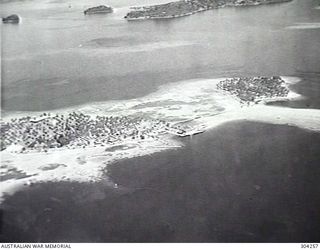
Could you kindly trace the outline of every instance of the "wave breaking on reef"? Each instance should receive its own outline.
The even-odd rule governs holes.
[[[238,98],[217,88],[218,83],[225,79],[195,79],[161,86],[157,91],[141,98],[119,101],[111,101],[51,111],[51,113],[66,114],[76,111],[95,117],[100,115],[107,116],[119,116],[141,117],[148,119],[163,120],[177,125],[182,124],[192,130],[199,128],[204,131],[218,126],[228,122],[244,120],[278,124],[285,124],[320,132],[320,109],[296,109],[264,105],[266,102],[302,98],[291,90],[286,97],[279,97],[269,98],[257,104],[240,103]],[[178,135],[169,133],[164,135],[151,137],[143,140],[128,140],[101,147],[89,146],[85,148],[57,148],[51,149],[46,152],[38,152],[16,153],[14,149],[1,151],[1,163],[0,174],[2,183],[1,188],[0,199],[3,200],[6,194],[11,194],[27,185],[34,183],[50,181],[74,181],[78,182],[105,181],[111,186],[118,189],[118,185],[111,180],[105,179],[104,174],[107,170],[107,165],[119,160],[151,154],[165,150],[177,149],[183,146],[181,142],[174,138]],[[27,115],[40,116],[39,112],[25,112],[18,114],[10,114],[3,117],[2,121],[8,121],[13,118],[23,117]],[[291,85],[299,82],[299,78],[289,77],[282,77],[289,89]]]

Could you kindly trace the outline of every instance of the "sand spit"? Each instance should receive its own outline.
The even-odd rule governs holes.
[[[295,126],[304,129],[320,132],[320,110],[312,109],[297,109],[278,107],[260,105],[256,105],[258,106],[247,107],[239,109],[234,109],[233,111],[227,112],[217,115],[213,117],[209,117],[201,119],[201,122],[206,125],[207,129],[213,128],[221,125],[227,122],[246,120],[247,121],[252,121],[268,123],[273,124]]]
[[[144,97],[130,100],[100,103],[53,111],[60,114],[65,114],[75,111],[80,111],[93,117],[99,115],[111,116],[115,115],[119,116],[144,117],[152,119],[159,119],[191,129],[201,128],[207,130],[222,125],[227,122],[246,120],[294,126],[313,131],[320,131],[320,109],[296,109],[264,105],[265,102],[277,100],[303,98],[290,90],[287,97],[269,98],[257,104],[243,104],[235,97],[217,88],[217,84],[223,79],[198,79],[170,84],[158,88],[159,90]],[[9,150],[0,151],[1,161],[0,175],[1,179],[1,191],[0,196],[2,200],[5,194],[10,194],[22,188],[35,182],[58,181],[75,181],[79,182],[100,181],[104,171],[106,171],[107,165],[118,160],[151,154],[165,150],[176,150],[183,145],[175,139],[177,135],[168,133],[163,135],[141,140],[128,140],[101,147],[71,148],[55,148],[45,152],[14,153]],[[289,89],[292,84],[298,84],[300,79],[292,77],[282,77]],[[5,116],[3,120],[9,120],[16,115]],[[106,180],[111,187],[116,186],[111,180]],[[27,113],[20,113],[17,117],[24,117]],[[32,113],[33,117],[39,113]]]
[[[3,200],[4,196],[12,194],[25,186],[33,185],[31,183],[51,181],[66,181],[85,182],[100,181],[107,165],[118,160],[146,155],[182,146],[178,141],[168,139],[166,140],[148,140],[131,143],[127,145],[118,145],[118,150],[108,150],[108,147],[94,147],[71,149],[55,149],[48,152],[32,152],[24,154],[18,153],[12,153],[5,151],[1,152],[1,163],[0,174],[3,178],[14,171],[22,174],[16,177],[12,175],[12,178],[5,180],[1,180],[0,202]],[[104,177],[104,181],[113,188],[116,184]],[[115,145],[109,147],[110,148],[115,147]]]

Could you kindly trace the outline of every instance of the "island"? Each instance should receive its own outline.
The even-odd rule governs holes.
[[[30,186],[36,183],[53,181],[92,182],[104,180],[109,164],[136,157],[147,156],[148,161],[153,159],[150,155],[168,150],[178,150],[190,140],[197,140],[205,137],[209,130],[230,122],[249,121],[295,126],[314,131],[320,131],[320,111],[315,109],[294,109],[264,104],[269,101],[276,101],[283,98],[292,100],[300,96],[286,87],[296,83],[297,79],[288,77],[242,76],[238,77],[211,79],[201,79],[171,84],[157,93],[134,100],[122,102],[92,104],[73,108],[42,112],[28,112],[9,114],[1,117],[0,124],[1,137],[0,142],[1,149],[0,154],[1,159],[0,172],[1,183],[0,202],[7,194],[11,194],[26,186]],[[117,186],[112,181],[107,185]]]
[[[67,148],[71,149],[91,147],[106,147],[134,143],[138,144],[144,140],[159,141],[166,136],[170,137],[172,135],[181,137],[190,136],[204,132],[205,129],[199,126],[194,127],[186,122],[173,122],[165,120],[134,116],[119,116],[91,115],[85,114],[81,112],[71,112],[63,114],[52,114],[49,112],[36,116],[25,116],[18,118],[12,118],[8,121],[1,121],[1,151],[5,150],[9,152],[22,153],[26,153],[31,151],[44,152],[56,148]],[[229,78],[219,81],[216,86],[217,90],[237,98],[241,103],[256,104],[260,101],[268,99],[287,98],[289,91],[284,80],[278,76],[271,77],[247,77]]]
[[[93,14],[102,14],[111,13],[113,12],[113,8],[109,6],[101,5],[100,6],[94,7],[89,8],[84,11],[85,16],[86,15]]]
[[[41,152],[46,152],[51,149],[58,148],[67,148],[72,149],[79,148],[105,146],[136,142],[149,139],[155,140],[168,133],[183,136],[188,132],[181,128],[163,120],[148,119],[137,117],[124,116],[120,117],[97,116],[93,117],[79,112],[73,112],[66,114],[58,114],[44,113],[37,117],[33,117],[27,116],[19,118],[14,118],[7,122],[1,122],[1,151],[5,150],[17,153],[24,153],[32,151]]]
[[[136,7],[132,7],[130,12],[126,14],[125,18],[128,20],[154,19],[163,19],[181,17],[191,15],[200,12],[216,8],[220,8],[230,6],[248,6],[266,4],[286,2],[293,1],[291,0],[181,0],[179,1],[171,2],[164,4],[149,6]]]
[[[253,103],[257,103],[263,100],[275,98],[283,98],[287,97],[289,93],[289,89],[285,84],[285,82],[281,77],[277,76],[271,77],[248,77],[232,78],[221,81],[217,84],[217,88],[227,92],[232,95],[238,98],[241,103],[246,103],[248,104]]]
[[[2,19],[3,23],[19,23],[20,21],[20,19],[18,15],[14,14],[7,17],[3,18]]]

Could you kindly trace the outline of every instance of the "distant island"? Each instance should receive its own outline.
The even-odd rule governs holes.
[[[3,23],[19,23],[20,21],[20,19],[18,15],[14,14],[7,17],[3,18],[2,19]]]
[[[85,15],[92,14],[100,14],[111,13],[113,12],[113,8],[109,6],[101,5],[100,6],[92,7],[85,10],[84,13]]]
[[[128,20],[151,19],[161,19],[181,17],[191,15],[200,12],[216,8],[220,8],[230,6],[247,6],[267,4],[288,2],[293,0],[182,0],[163,4],[150,6],[136,7],[132,7],[130,12],[124,17]]]

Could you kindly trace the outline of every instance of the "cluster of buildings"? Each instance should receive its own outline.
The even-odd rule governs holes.
[[[183,130],[176,127],[165,121],[123,116],[124,117],[117,117],[97,116],[93,118],[91,116],[74,112],[66,115],[52,115],[49,113],[44,113],[36,118],[26,117],[11,119],[11,122],[1,122],[1,151],[13,145],[19,152],[36,151],[46,151],[51,148],[58,148],[62,147],[73,148],[92,146],[104,146],[125,141],[140,140],[144,140],[150,138],[158,138],[160,135],[168,133],[183,134]]]
[[[227,79],[218,83],[217,87],[239,98],[242,103],[246,103],[255,102],[264,98],[285,97],[289,94],[289,89],[285,85],[284,80],[279,77],[275,76],[273,77],[247,77],[235,78]]]

